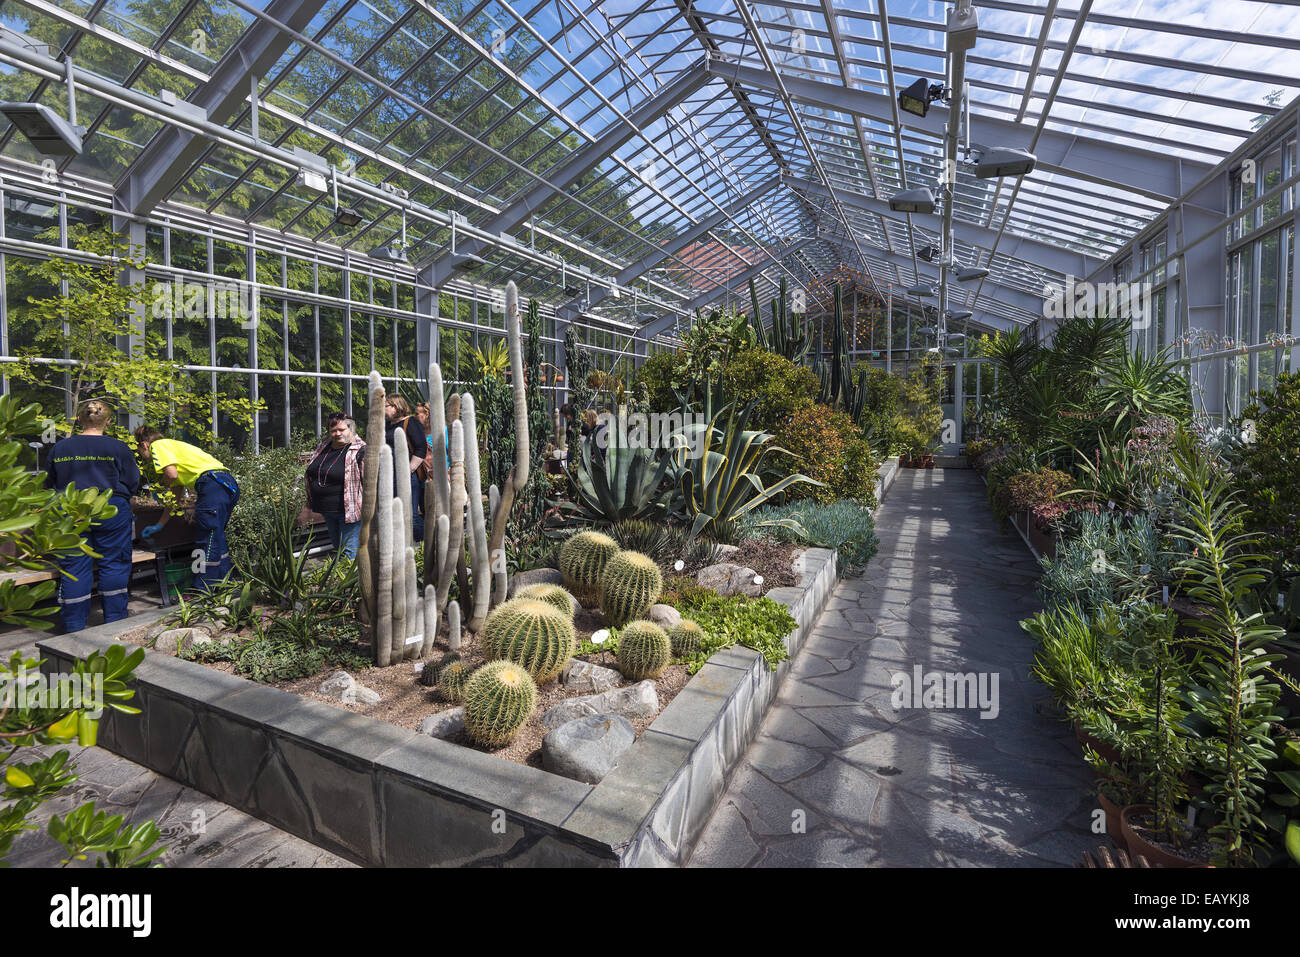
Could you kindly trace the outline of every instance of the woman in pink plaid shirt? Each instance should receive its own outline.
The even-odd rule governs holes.
[[[328,421],[329,439],[316,449],[306,467],[306,475],[308,506],[323,516],[331,543],[347,558],[354,559],[359,541],[362,489],[362,469],[366,443],[356,436],[352,419],[341,411],[330,415]]]

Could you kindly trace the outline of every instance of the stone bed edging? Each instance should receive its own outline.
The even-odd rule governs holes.
[[[149,650],[133,681],[141,714],[127,717],[107,709],[100,724],[99,743],[109,750],[358,863],[374,866],[672,866],[686,860],[791,664],[788,660],[771,673],[758,653],[737,645],[713,655],[625,754],[619,765],[595,787]],[[836,552],[810,547],[797,561],[801,585],[769,590],[768,596],[787,605],[799,625],[785,640],[793,659],[837,581]],[[166,614],[161,610],[66,636],[33,635],[48,672],[63,671],[114,640],[124,627],[134,628]]]

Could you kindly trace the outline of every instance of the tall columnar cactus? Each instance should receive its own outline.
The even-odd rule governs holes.
[[[461,595],[462,609],[471,609],[466,626],[472,632],[478,634],[490,608],[490,562],[483,505],[474,401],[472,394],[465,392],[461,400],[461,417],[464,433],[465,480],[468,503],[469,525],[469,554],[473,596],[472,604],[468,603],[468,598],[463,590]]]
[[[433,650],[437,630],[438,610],[436,602],[436,590],[434,585],[429,584],[424,586],[424,592],[421,604],[423,626],[422,631],[422,641],[419,654],[421,658],[427,658]],[[445,522],[442,523],[443,530],[442,537],[445,541]],[[439,519],[446,519],[445,515]]]
[[[362,601],[360,612],[362,623],[371,633],[372,641],[377,612],[376,606],[378,565],[374,536],[375,528],[373,523],[378,501],[380,455],[372,454],[365,457],[363,464],[363,489],[361,519],[357,557],[359,583]],[[384,434],[384,416],[385,394],[379,373],[371,371],[368,384],[368,412],[366,438],[369,444],[378,448]]]
[[[391,664],[391,650],[393,615],[393,513],[395,500],[391,494],[393,470],[392,450],[384,444],[379,451],[378,483],[382,490],[389,490],[388,494],[378,494],[374,517],[377,545],[377,572],[375,616],[373,620],[372,641],[377,664],[382,668]]]
[[[430,420],[430,441],[432,449],[432,466],[431,475],[425,485],[425,511],[426,515],[424,548],[425,562],[424,585],[437,584],[442,566],[441,558],[446,548],[435,538],[439,532],[429,518],[450,514],[449,436],[444,401],[444,388],[439,364],[431,361],[428,371],[428,381]]]
[[[661,572],[654,560],[640,553],[623,550],[613,557],[606,565],[601,577],[601,608],[607,623],[617,627],[642,616],[658,599],[662,591],[663,581]]]
[[[447,609],[448,635],[448,648],[452,651],[459,651],[462,644],[460,607],[458,603],[451,603]]]
[[[449,522],[448,547],[440,557],[440,568],[437,581],[437,604],[440,609],[446,607],[452,577],[455,573],[458,562],[463,560],[465,549],[465,516],[467,497],[463,423],[457,420],[452,422],[450,429],[451,437],[451,464],[449,474]]]
[[[465,690],[464,720],[466,732],[470,739],[481,746],[494,749],[502,747],[510,741],[530,717],[536,704],[537,688],[528,672],[515,663],[503,660],[490,662],[474,672]]]
[[[526,598],[517,598],[496,607],[486,619],[481,638],[481,648],[487,660],[502,659],[512,661],[523,667],[540,684],[552,680],[560,674],[576,647],[576,635],[571,617],[547,602]]]
[[[692,657],[699,653],[702,648],[705,633],[702,627],[695,621],[683,618],[678,624],[668,629],[672,655],[679,658],[685,658]]]
[[[389,662],[393,663],[402,660],[405,654],[405,639],[407,631],[407,602],[408,594],[401,573],[405,571],[406,561],[404,542],[409,536],[409,527],[403,501],[400,497],[394,497],[391,508],[391,518],[393,526],[391,544],[393,569],[392,586],[392,626],[390,634]],[[394,467],[399,467],[395,460]]]
[[[515,598],[526,598],[543,601],[552,605],[572,621],[574,615],[574,599],[567,590],[561,586],[551,583],[542,582],[524,587],[516,593]]]
[[[560,550],[559,565],[564,584],[584,606],[599,604],[601,576],[607,563],[620,551],[616,541],[603,533],[587,531],[573,536],[564,542]]]
[[[505,291],[505,318],[512,383],[515,433],[515,461],[499,493],[499,498],[492,508],[492,531],[489,556],[494,579],[492,604],[496,605],[506,600],[508,586],[507,563],[504,548],[504,539],[508,518],[516,497],[527,486],[530,463],[530,446],[529,419],[521,340],[521,320],[518,291],[515,282],[509,281]]]
[[[618,637],[617,660],[619,669],[627,680],[637,681],[658,678],[669,662],[671,654],[671,641],[667,633],[658,625],[649,621],[635,621],[620,630]]]

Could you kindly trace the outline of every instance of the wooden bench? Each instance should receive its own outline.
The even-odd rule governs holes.
[[[153,562],[155,566],[155,573],[160,590],[163,606],[167,608],[171,603],[167,588],[165,571],[167,558],[166,550],[154,551],[133,549],[131,559],[132,566],[147,562]],[[38,570],[18,569],[11,571],[0,572],[0,582],[11,581],[20,586],[58,579],[59,575],[57,569]]]

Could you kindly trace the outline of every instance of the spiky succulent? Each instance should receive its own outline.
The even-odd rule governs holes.
[[[485,622],[481,637],[481,647],[486,660],[504,659],[519,664],[540,684],[558,677],[576,647],[576,635],[571,617],[548,602],[525,597],[519,597],[504,603],[490,613]]]
[[[427,662],[420,674],[420,685],[427,687],[434,687],[438,686],[442,669],[454,662],[461,660],[460,655],[456,652],[449,652],[434,662]]]
[[[566,540],[560,550],[559,565],[564,584],[582,604],[589,606],[599,604],[601,576],[607,564],[619,551],[619,545],[610,537],[599,532],[585,531]]]
[[[473,742],[488,748],[498,748],[507,744],[527,721],[535,706],[537,695],[536,684],[526,670],[511,661],[493,661],[476,670],[466,686],[464,697],[464,721],[466,733]]]
[[[636,552],[624,551],[614,556],[606,565],[601,580],[601,608],[608,624],[617,627],[642,616],[659,598],[662,591],[663,579],[657,564],[649,557]]]
[[[441,667],[438,682],[439,691],[445,700],[455,702],[463,700],[469,680],[472,676],[469,666],[463,661],[458,659]]]
[[[633,681],[659,677],[670,660],[671,642],[667,632],[653,622],[643,620],[630,623],[618,633],[617,661],[619,669],[626,678]]]
[[[537,583],[520,589],[514,597],[538,600],[551,604],[572,620],[574,611],[573,600],[569,592],[562,586],[551,583]]]
[[[701,626],[693,620],[683,618],[679,623],[668,630],[671,646],[671,652],[674,657],[683,658],[693,657],[700,652],[706,634]]]

